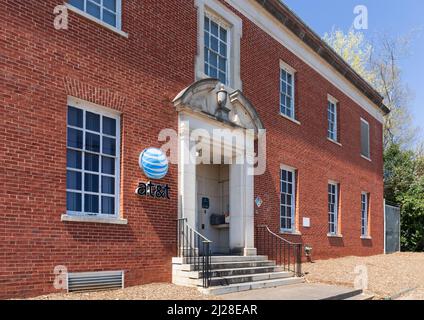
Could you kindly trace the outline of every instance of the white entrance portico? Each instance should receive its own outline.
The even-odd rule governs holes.
[[[232,91],[215,79],[206,79],[196,82],[181,92],[173,101],[178,113],[179,125],[179,218],[187,218],[187,224],[212,242],[212,254],[231,254],[253,256],[257,254],[254,243],[254,176],[253,172],[254,156],[254,142],[259,130],[265,129],[254,108],[240,90]]]

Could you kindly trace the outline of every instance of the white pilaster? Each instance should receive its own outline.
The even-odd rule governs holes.
[[[258,254],[255,248],[254,239],[254,177],[252,168],[254,164],[254,137],[247,133],[246,136],[246,148],[245,153],[246,159],[244,167],[245,193],[244,203],[245,223],[244,236],[245,240],[244,247],[244,256],[254,255]]]
[[[180,208],[180,217],[187,218],[187,222],[191,227],[196,228],[197,215],[196,212],[196,170],[195,155],[192,154],[193,150],[190,140],[190,129],[189,120],[181,118],[179,124],[179,146],[180,150],[179,169],[179,186]]]
[[[239,254],[244,253],[245,233],[244,235],[245,217],[244,207],[245,203],[244,198],[245,198],[244,177],[244,164],[236,164],[234,163],[230,165],[230,237],[230,250],[234,252]]]

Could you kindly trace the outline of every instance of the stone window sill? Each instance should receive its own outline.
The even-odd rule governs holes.
[[[372,240],[372,237],[370,236],[361,236],[361,239],[364,240]]]
[[[294,236],[301,236],[302,234],[301,232],[297,231],[289,231],[281,230],[280,233],[281,235]]]
[[[79,9],[67,3],[65,3],[67,9],[91,21],[95,22],[101,26],[114,32],[123,37],[127,38],[129,37],[128,33],[125,32],[102,21]]]
[[[369,158],[363,155],[361,155],[362,158],[370,162],[371,162],[373,161]]]
[[[331,234],[327,234],[327,237],[332,238],[343,238],[343,235]]]
[[[328,141],[333,143],[341,147],[342,147],[342,144],[332,139],[328,138],[327,139]]]
[[[66,222],[70,222],[89,223],[110,224],[121,225],[125,225],[129,224],[127,219],[117,218],[105,218],[94,216],[76,216],[65,214],[64,213],[61,217],[61,221]]]
[[[280,116],[298,125],[301,125],[301,121],[300,123],[298,120],[291,118],[284,114],[280,112]]]

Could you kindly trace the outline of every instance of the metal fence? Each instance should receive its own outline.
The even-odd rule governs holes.
[[[398,252],[400,251],[400,208],[395,206],[389,205],[386,202],[385,207],[385,253],[388,254]]]

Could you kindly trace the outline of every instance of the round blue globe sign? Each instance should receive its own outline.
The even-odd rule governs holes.
[[[165,154],[162,150],[155,148],[147,148],[140,154],[139,163],[140,166],[146,176],[151,179],[158,180],[163,178],[167,175],[169,167],[168,161]]]

